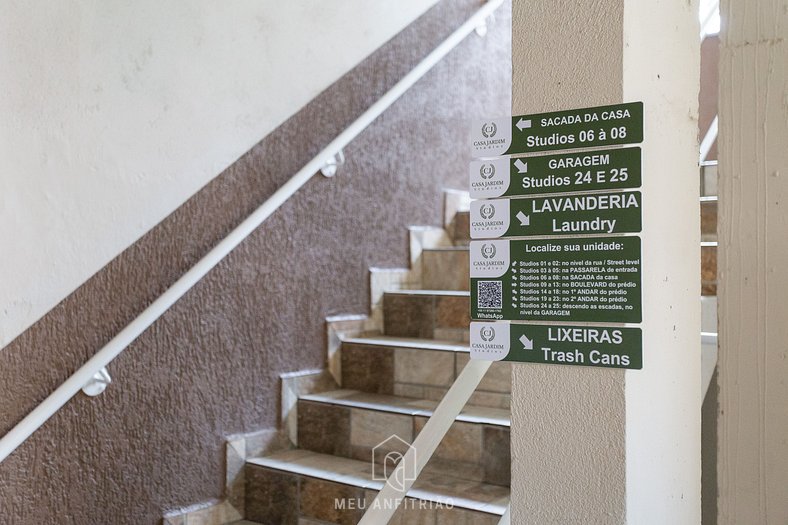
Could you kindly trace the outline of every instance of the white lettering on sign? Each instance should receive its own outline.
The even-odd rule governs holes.
[[[617,209],[622,209],[639,206],[635,193],[628,194],[593,195],[562,197],[551,198],[542,200],[540,205],[537,199],[532,201],[532,213],[554,212],[604,210]]]
[[[573,342],[594,343],[599,344],[603,343],[620,345],[623,341],[623,336],[621,330],[613,329],[578,328],[548,327],[548,339],[551,341],[564,342]]]
[[[552,169],[588,167],[607,165],[610,163],[610,154],[601,154],[599,155],[582,155],[573,157],[550,159],[547,166]]]

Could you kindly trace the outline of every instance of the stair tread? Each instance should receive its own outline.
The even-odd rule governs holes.
[[[299,399],[308,401],[408,415],[430,417],[438,404],[438,401],[411,398],[390,395],[369,393],[356,390],[341,389],[317,394],[302,395]],[[467,406],[455,420],[465,422],[510,427],[510,412],[504,409],[485,407]]]
[[[455,341],[449,341],[421,338],[414,338],[380,335],[370,335],[368,336],[349,338],[343,340],[344,343],[359,344],[374,346],[379,346],[405,348],[448,351],[459,352],[469,352],[469,345],[466,343],[459,343]]]
[[[247,463],[263,467],[372,490],[379,490],[383,487],[384,481],[372,479],[372,470],[369,462],[297,449],[272,454],[268,456],[247,459]],[[499,515],[504,513],[509,500],[509,489],[501,486],[454,478],[423,471],[407,495],[416,499],[446,503],[451,503],[456,507]]]

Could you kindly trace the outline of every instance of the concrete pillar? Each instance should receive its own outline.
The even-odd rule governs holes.
[[[718,524],[788,524],[788,299],[788,114],[788,4],[762,0],[730,0],[722,2],[719,128],[719,322],[718,508]]]
[[[696,2],[624,0],[572,1],[513,0],[513,113],[528,113],[640,100],[645,104],[645,141],[643,147],[643,228],[644,368],[639,371],[514,364],[512,422],[512,522],[522,524],[567,523],[602,524],[697,524],[700,520],[700,316],[697,110],[698,106],[699,50]]]

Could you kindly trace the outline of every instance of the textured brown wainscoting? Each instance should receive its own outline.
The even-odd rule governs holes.
[[[467,121],[474,116],[507,114],[510,110],[510,7],[500,8],[485,40],[472,35],[346,149],[347,162],[334,179],[315,177],[109,367],[115,381],[100,398],[76,397],[0,467],[0,524],[154,524],[165,510],[223,496],[223,436],[277,426],[280,372],[324,367],[326,348],[323,319],[330,314],[368,311],[368,266],[407,266],[406,225],[441,223],[441,187],[465,187],[468,155],[465,145]],[[444,0],[339,80],[78,289],[0,353],[0,432],[6,432],[353,120],[481,5],[479,0]]]

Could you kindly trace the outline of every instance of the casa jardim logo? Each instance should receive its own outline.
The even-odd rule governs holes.
[[[485,138],[491,138],[495,136],[497,132],[497,125],[493,122],[488,123],[484,123],[481,130],[482,134]]]
[[[498,361],[506,358],[510,350],[510,327],[508,323],[495,323],[495,329],[491,323],[486,323],[472,322],[470,328],[470,349],[472,358],[478,359]]]
[[[495,209],[494,205],[490,204],[483,204],[480,209],[480,214],[482,218],[486,220],[494,217],[495,213]]]
[[[495,257],[496,253],[496,248],[494,244],[483,244],[481,250],[482,256],[486,259],[491,259]]]
[[[491,178],[495,175],[495,166],[490,163],[488,164],[482,164],[479,172],[482,179],[487,180]]]
[[[483,326],[480,331],[480,335],[483,341],[488,342],[492,341],[495,337],[495,330],[490,326]]]

